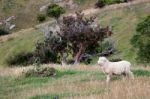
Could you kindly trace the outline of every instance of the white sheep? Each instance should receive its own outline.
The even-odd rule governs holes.
[[[103,57],[99,57],[98,63],[101,67],[103,71],[103,72],[107,74],[107,77],[106,82],[109,82],[111,78],[112,75],[124,75],[130,77],[132,77],[132,80],[134,78],[133,73],[131,71],[130,66],[131,68],[131,63],[127,61],[112,62],[110,62],[107,58]]]

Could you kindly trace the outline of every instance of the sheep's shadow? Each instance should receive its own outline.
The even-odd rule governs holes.
[[[121,80],[123,78],[119,75],[114,75],[111,77],[111,81]]]
[[[110,82],[111,81],[116,81],[121,80],[128,79],[128,77],[123,75],[112,75],[111,78]]]

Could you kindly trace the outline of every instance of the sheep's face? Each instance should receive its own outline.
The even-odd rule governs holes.
[[[99,57],[98,63],[100,66],[104,66],[108,61],[107,58],[103,57]]]

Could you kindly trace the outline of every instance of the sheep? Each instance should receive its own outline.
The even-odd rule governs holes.
[[[112,62],[111,62],[105,57],[99,57],[98,63],[101,67],[103,72],[108,75],[107,76],[106,82],[109,82],[111,78],[112,75],[124,75],[132,78],[133,80],[134,78],[134,76],[132,72],[131,71],[130,66],[131,68],[131,63],[127,61]]]

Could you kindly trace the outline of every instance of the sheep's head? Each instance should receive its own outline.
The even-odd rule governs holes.
[[[107,58],[105,57],[99,57],[98,63],[100,66],[104,66],[105,64],[109,62]]]

